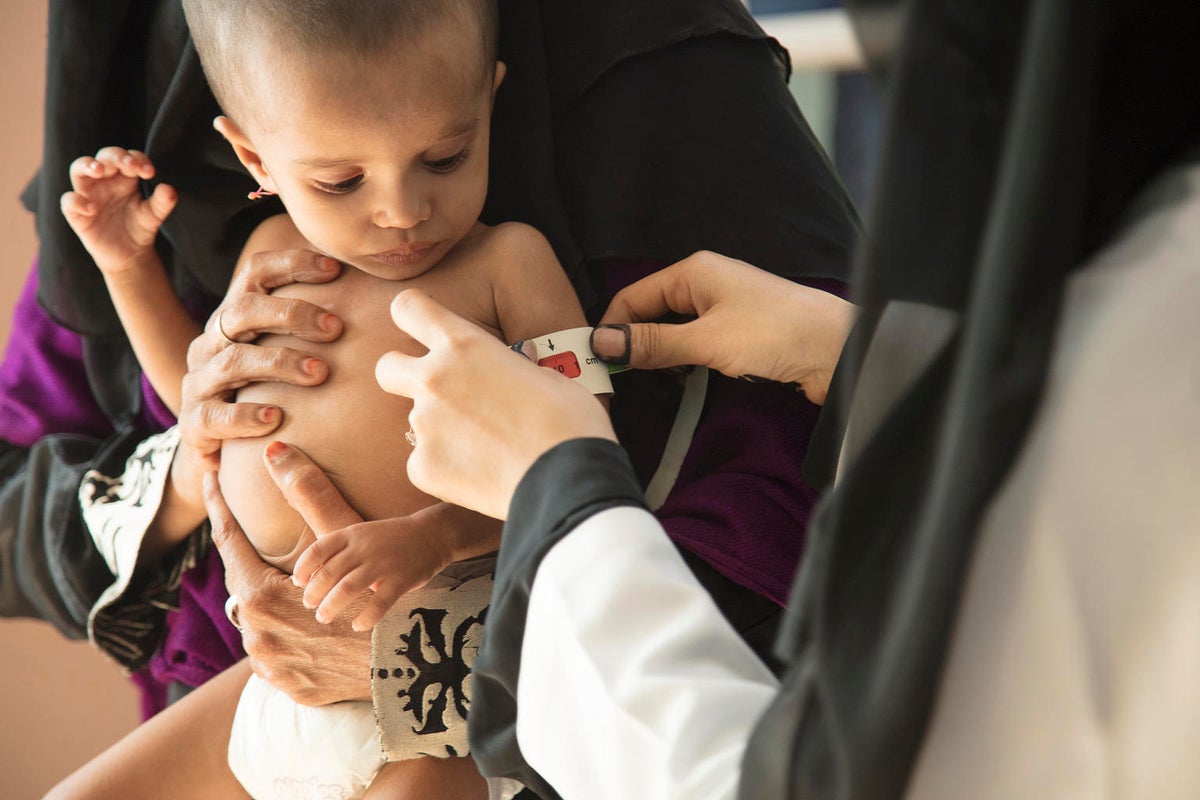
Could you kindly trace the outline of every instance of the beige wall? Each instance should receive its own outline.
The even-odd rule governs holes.
[[[85,643],[68,643],[44,622],[0,621],[0,797],[10,800],[35,799],[58,780],[137,724],[137,695],[124,677]],[[0,240],[3,244],[0,290],[0,341],[7,338],[14,303],[36,249],[32,218],[20,205],[16,197],[36,168],[40,156],[41,112],[45,52],[46,0],[0,0],[0,52],[5,62],[0,72],[0,105],[5,119],[0,125]]]

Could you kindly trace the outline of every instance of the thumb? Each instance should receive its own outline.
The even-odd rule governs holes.
[[[147,227],[157,228],[173,210],[178,200],[178,193],[174,188],[164,183],[160,183],[155,188],[144,207],[149,212],[149,219],[144,221]]]
[[[657,323],[604,324],[594,330],[591,339],[593,352],[608,363],[627,364],[638,369],[655,369],[704,363],[703,354],[697,351],[698,345],[693,322],[679,324]]]
[[[262,573],[276,570],[263,561],[230,511],[219,489],[215,471],[204,474],[203,484],[204,498],[212,527],[212,538],[225,566],[225,584],[230,593],[244,597],[251,596],[253,588],[261,582]]]

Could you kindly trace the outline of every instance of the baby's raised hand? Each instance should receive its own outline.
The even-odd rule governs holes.
[[[449,554],[441,544],[440,531],[432,530],[412,517],[359,523],[319,537],[298,559],[293,572],[293,581],[304,589],[305,607],[315,608],[317,620],[324,623],[332,621],[365,592],[373,593],[366,606],[353,621],[353,628],[359,631],[371,629],[403,595],[422,587],[450,564]]]
[[[173,187],[159,183],[149,198],[143,198],[139,181],[153,178],[155,167],[143,152],[116,147],[105,147],[93,157],[83,156],[72,162],[69,172],[73,189],[62,196],[61,207],[65,217],[106,277],[112,277],[134,268],[138,257],[151,249],[160,226],[176,205],[178,195]]]

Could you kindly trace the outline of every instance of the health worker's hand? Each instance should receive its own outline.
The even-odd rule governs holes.
[[[414,406],[408,417],[416,445],[406,465],[413,485],[427,493],[498,519],[505,519],[517,483],[541,453],[566,440],[587,436],[617,440],[605,409],[588,390],[551,369],[545,369],[516,354],[478,326],[453,314],[421,291],[408,289],[397,295],[390,308],[396,325],[427,348],[429,353],[416,357],[393,351],[382,356],[376,366],[376,377],[383,390],[412,398]]]
[[[812,403],[824,404],[834,371],[857,314],[857,307],[833,294],[789,281],[740,261],[708,252],[699,252],[619,291],[591,337],[594,353],[609,362],[627,363],[639,370],[701,364],[731,377],[797,384]],[[681,324],[652,322],[671,312],[697,318]]]
[[[238,599],[237,617],[242,629],[243,644],[255,673],[300,704],[314,706],[347,700],[370,700],[370,633],[353,631],[346,617],[327,625],[319,623],[303,604],[302,590],[294,585],[290,575],[262,561],[221,497],[215,471],[204,475],[204,495],[213,530],[213,540],[224,562],[226,588]],[[324,528],[337,528],[347,521],[336,507],[316,522]]]

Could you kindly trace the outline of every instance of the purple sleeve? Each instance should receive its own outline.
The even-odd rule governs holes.
[[[49,621],[67,636],[82,638],[87,632],[89,614],[102,593],[113,583],[113,574],[84,525],[79,495],[82,477],[93,469],[110,476],[121,475],[127,458],[142,440],[167,422],[143,390],[143,417],[116,426],[99,406],[92,380],[109,380],[115,385],[138,377],[124,369],[88,373],[87,346],[82,338],[52,321],[36,300],[36,265],[15,307],[11,336],[0,369],[0,616],[32,617]],[[146,571],[147,580],[153,582],[167,567],[156,566]],[[157,626],[147,626],[147,637],[156,637]]]
[[[36,262],[13,312],[11,333],[0,370],[0,439],[22,447],[30,447],[39,439],[51,433],[71,433],[104,438],[113,432],[113,427],[94,399],[83,364],[82,341],[80,336],[54,323],[36,301],[37,267]]]

